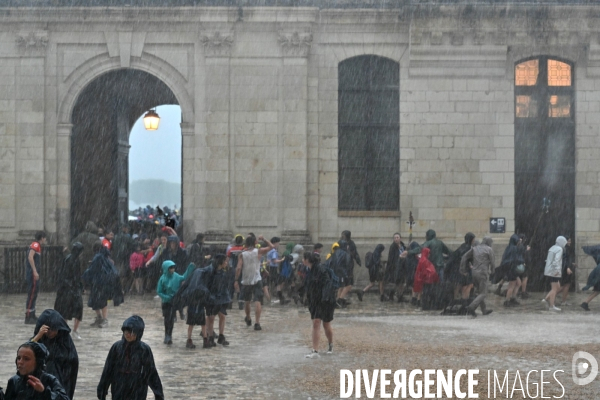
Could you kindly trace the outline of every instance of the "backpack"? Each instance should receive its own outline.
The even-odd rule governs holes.
[[[285,278],[290,278],[293,270],[291,262],[292,257],[290,256],[286,256],[284,260],[281,264],[281,269],[280,276],[284,277]]]
[[[323,268],[329,276],[329,282],[324,286],[322,296],[322,301],[330,303],[335,303],[337,296],[337,290],[340,288],[341,284],[339,277],[335,273],[331,267],[329,261],[328,263],[323,264]]]
[[[375,265],[371,265],[373,264],[373,253],[371,252],[367,252],[365,256],[365,267],[368,269],[370,269]]]

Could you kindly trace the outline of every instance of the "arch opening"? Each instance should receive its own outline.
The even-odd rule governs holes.
[[[100,226],[113,228],[128,221],[128,180],[129,134],[136,120],[148,109],[165,104],[180,105],[172,90],[162,81],[150,73],[134,69],[128,68],[110,71],[99,76],[86,85],[78,96],[71,115],[72,126],[71,149],[71,194],[70,225],[71,237],[84,230],[87,221],[92,221]]]

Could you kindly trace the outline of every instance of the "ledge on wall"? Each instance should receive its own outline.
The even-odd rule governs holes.
[[[401,217],[401,211],[348,211],[338,210],[338,217]]]

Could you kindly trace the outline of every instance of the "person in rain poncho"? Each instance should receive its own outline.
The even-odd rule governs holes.
[[[108,312],[108,300],[112,298],[114,306],[119,306],[123,301],[123,294],[120,283],[119,275],[114,265],[109,257],[109,250],[98,241],[94,244],[93,248],[96,253],[90,265],[83,275],[82,280],[87,284],[91,286],[90,294],[88,300],[88,306],[96,312],[96,321],[90,325],[93,327],[105,328],[108,324],[107,314]]]
[[[467,273],[467,268],[470,264],[472,279],[478,293],[478,296],[467,306],[467,311],[471,316],[476,317],[476,311],[477,307],[481,307],[482,315],[488,315],[493,311],[486,308],[485,300],[487,293],[487,288],[490,272],[495,270],[495,257],[492,247],[493,241],[491,237],[485,236],[480,244],[473,247],[462,256],[460,264],[460,273]]]
[[[78,373],[79,363],[78,354],[70,334],[70,329],[63,317],[57,311],[50,309],[46,309],[39,317],[34,332],[34,336],[31,341],[43,344],[48,350],[49,354],[46,360],[46,371],[57,378],[65,390],[69,398],[73,399]]]
[[[425,247],[426,248],[422,248],[420,258],[416,269],[414,281],[413,291],[418,294],[418,298],[420,299],[423,289],[424,285],[430,285],[439,282],[439,276],[433,263],[429,261],[429,257],[431,250]]]
[[[340,280],[340,287],[338,290],[336,307],[345,307],[351,303],[342,296],[346,293],[345,287],[351,287],[351,279],[348,274],[351,267],[352,260],[350,254],[346,251],[347,247],[347,243],[341,239],[338,243],[339,247],[335,251],[331,257],[329,266]]]
[[[381,262],[382,253],[386,247],[382,244],[378,244],[372,253],[367,253],[367,256],[365,258],[365,266],[367,267],[369,274],[369,284],[362,290],[362,294],[358,297],[362,302],[362,295],[374,286],[376,281],[377,283],[378,281],[380,297],[381,301],[383,301],[387,299],[384,294],[384,287],[385,283],[383,278],[383,274]]]
[[[106,400],[110,386],[112,400],[143,400],[147,398],[148,386],[153,391],[155,400],[164,400],[162,384],[155,365],[152,350],[147,344],[141,341],[145,326],[143,319],[137,315],[133,315],[125,320],[121,328],[123,335],[121,339],[113,344],[107,356],[104,367],[97,389],[97,399]]]
[[[566,238],[562,236],[558,236],[556,240],[556,244],[549,249],[546,261],[544,273],[551,285],[551,290],[542,301],[550,310],[557,311],[561,311],[561,309],[555,306],[555,298],[560,288],[560,281],[562,274],[562,260],[565,246],[567,242]]]
[[[74,319],[72,334],[74,338],[81,340],[78,330],[83,314],[83,300],[82,296],[83,286],[81,278],[81,255],[84,249],[83,243],[75,242],[72,246],[70,254],[65,258],[56,273],[57,294],[54,305],[54,309],[66,320]]]
[[[347,294],[351,291],[354,284],[354,262],[360,266],[362,265],[361,259],[358,253],[357,248],[354,242],[351,238],[351,231],[345,229],[341,234],[341,238],[339,242],[340,248],[346,251],[350,255],[349,262],[346,268],[346,275],[344,280],[340,289],[341,291],[339,297],[343,301],[343,305],[348,305],[351,303],[346,298]],[[359,291],[357,295],[360,301],[362,295],[362,291]],[[344,241],[345,246],[341,245]]]
[[[45,372],[46,366],[46,360],[48,356],[48,351],[44,345],[36,342],[27,342],[18,347],[17,356],[15,362],[17,369],[17,374],[10,378],[8,382],[4,399],[7,400],[70,400],[69,397],[59,381],[55,376]]]
[[[164,319],[165,333],[164,344],[172,345],[172,332],[174,327],[174,323],[176,315],[176,309],[172,301],[174,296],[177,292],[182,282],[188,278],[193,272],[196,267],[193,263],[189,264],[183,276],[175,272],[176,264],[172,261],[168,260],[163,262],[162,266],[163,274],[160,278],[157,287],[157,293],[160,297],[162,301],[162,312]]]

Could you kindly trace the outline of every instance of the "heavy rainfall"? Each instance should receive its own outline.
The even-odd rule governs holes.
[[[128,399],[539,398],[596,399],[600,389],[597,358],[600,354],[600,267],[600,4],[593,0],[0,0],[0,324],[5,327],[0,334],[0,399]]]

